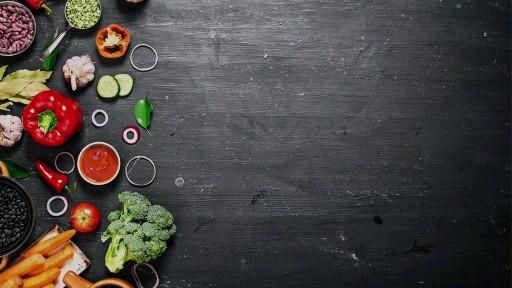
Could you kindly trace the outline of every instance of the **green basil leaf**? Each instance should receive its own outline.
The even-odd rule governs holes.
[[[60,51],[57,47],[55,50],[51,52],[47,58],[43,61],[42,62],[42,66],[44,70],[49,71],[53,70],[54,66],[55,67]]]
[[[26,178],[30,176],[30,172],[25,168],[14,161],[9,159],[6,159],[1,161],[5,163],[5,165],[6,165],[11,177],[15,179],[22,179]]]
[[[138,101],[135,106],[134,111],[134,115],[138,124],[143,128],[149,133],[148,128],[150,127],[152,118],[153,106],[149,101],[147,97],[147,95],[145,98]]]

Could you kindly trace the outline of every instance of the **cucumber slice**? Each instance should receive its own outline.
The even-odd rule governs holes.
[[[107,99],[113,98],[119,95],[120,87],[118,83],[114,77],[110,75],[103,75],[99,80],[97,86],[97,92],[100,97],[105,98],[109,98]]]
[[[124,97],[128,96],[132,91],[134,85],[134,81],[130,74],[118,74],[114,76],[120,87],[119,96]]]

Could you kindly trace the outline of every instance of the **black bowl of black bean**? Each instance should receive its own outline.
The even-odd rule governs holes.
[[[33,229],[35,219],[33,202],[24,188],[17,181],[4,177],[0,177],[0,256],[7,256],[22,247],[30,236]]]

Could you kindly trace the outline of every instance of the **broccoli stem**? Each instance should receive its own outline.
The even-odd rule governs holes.
[[[110,272],[115,273],[120,272],[123,268],[123,264],[125,263],[127,255],[127,251],[126,247],[123,242],[123,237],[118,235],[114,235],[111,240],[110,244],[107,250],[105,257],[105,265],[109,270]]]

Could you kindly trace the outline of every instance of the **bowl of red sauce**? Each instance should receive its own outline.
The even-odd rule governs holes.
[[[104,185],[113,181],[119,173],[121,164],[120,156],[116,149],[110,144],[103,142],[94,142],[85,146],[81,151],[78,157],[77,164],[79,173],[85,181],[93,185]]]

